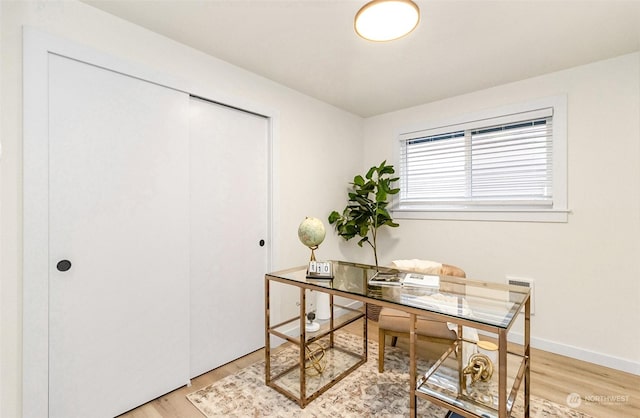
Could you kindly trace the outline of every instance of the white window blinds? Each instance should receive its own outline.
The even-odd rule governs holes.
[[[400,206],[466,207],[485,206],[551,207],[553,203],[553,108],[538,110],[486,119],[401,135],[400,142]]]

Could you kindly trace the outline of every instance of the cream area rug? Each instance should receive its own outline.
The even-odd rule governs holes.
[[[405,417],[409,415],[409,393],[408,352],[394,347],[385,348],[385,373],[378,373],[377,368],[378,347],[376,342],[368,341],[368,361],[302,409],[298,405],[265,384],[264,361],[258,362],[187,396],[188,400],[207,417],[347,417]],[[581,412],[532,396],[531,401],[530,414],[532,418],[552,417],[571,418],[590,418]],[[428,418],[444,418],[448,410],[418,398],[418,416]],[[512,417],[523,417],[522,388],[512,412]],[[336,336],[347,344],[361,344],[350,334],[345,333]],[[425,370],[428,364],[424,362],[418,365],[419,370]],[[296,355],[295,349],[291,348],[292,356]],[[286,350],[278,355],[287,355]]]

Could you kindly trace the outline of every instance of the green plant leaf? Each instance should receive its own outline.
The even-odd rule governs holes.
[[[386,225],[390,227],[399,227],[399,224],[392,221],[393,220],[389,220],[385,222],[384,225]]]
[[[368,192],[372,192],[375,190],[376,184],[372,179],[365,184],[361,186],[360,190]]]
[[[365,177],[370,180],[371,179],[372,179],[373,174],[376,170],[376,167],[374,166],[369,169],[366,174]]]
[[[380,175],[389,174],[394,174],[395,172],[393,166],[385,166],[380,169],[379,172]]]
[[[361,196],[356,196],[354,200],[363,206],[367,206],[373,203],[372,201],[365,197]]]
[[[379,182],[379,189],[383,190],[386,192],[388,192],[389,188],[389,183],[388,179],[382,178]]]
[[[360,175],[358,175],[354,177],[353,185],[360,186],[364,185],[365,181],[363,177]]]
[[[332,211],[328,218],[328,220],[330,224],[334,224],[339,218],[340,220],[340,214],[336,211]]]
[[[339,228],[339,235],[343,236],[346,240],[348,240],[352,238],[357,234],[357,230],[355,226],[353,225],[346,224]]]

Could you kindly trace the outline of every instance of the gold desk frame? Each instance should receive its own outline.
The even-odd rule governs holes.
[[[498,351],[498,408],[495,416],[499,418],[510,418],[511,408],[508,408],[508,402],[513,404],[521,383],[524,381],[524,418],[530,418],[530,319],[531,313],[529,292],[520,303],[513,307],[513,320],[505,327],[498,326],[382,300],[367,296],[315,285],[311,283],[287,279],[276,276],[307,268],[304,266],[265,275],[265,376],[266,384],[299,404],[303,408],[358,367],[367,361],[367,327],[366,304],[370,303],[403,311],[409,314],[410,320],[409,355],[410,417],[415,418],[417,414],[417,398],[423,398],[466,417],[475,417],[482,418],[486,415],[479,415],[434,396],[418,391],[416,349],[417,338],[416,327],[418,316],[430,319],[455,323],[458,327],[458,335],[462,336],[462,327],[467,326],[497,335]],[[343,372],[328,384],[309,396],[305,396],[305,379],[300,378],[300,397],[294,395],[273,383],[275,378],[271,376],[270,359],[271,355],[270,336],[274,335],[297,345],[306,340],[305,322],[306,296],[306,289],[330,293],[331,316],[329,330],[332,345],[334,328],[334,308],[333,299],[335,295],[358,301],[363,302],[362,310],[358,316],[341,327],[358,320],[363,319],[363,355],[359,362]],[[270,323],[270,285],[272,281],[294,286],[300,287],[300,316],[273,326]],[[507,336],[516,318],[524,310],[524,331],[521,361],[513,386],[507,395]],[[299,338],[294,338],[273,329],[299,319],[301,334]],[[460,336],[426,374],[425,378],[436,369],[446,356],[461,345],[463,340]],[[304,376],[305,350],[300,347],[300,377]],[[466,279],[446,278],[456,283],[463,284]],[[358,267],[371,268],[376,267],[352,263],[343,263]],[[458,360],[459,374],[463,366],[461,360]],[[311,338],[307,343],[315,341]]]
[[[367,361],[368,348],[367,343],[367,328],[366,305],[356,309],[334,304],[334,294],[339,293],[331,289],[309,285],[305,283],[286,280],[266,274],[265,279],[265,380],[267,385],[297,403],[301,408],[305,408],[308,404],[337,383]],[[356,363],[341,372],[329,382],[308,396],[306,394],[306,380],[307,372],[305,367],[307,360],[305,356],[307,346],[329,336],[329,348],[341,351],[358,359]],[[272,281],[278,282],[299,287],[299,315],[274,325],[270,325],[270,285]],[[306,310],[306,289],[322,292],[329,293],[330,314],[328,329],[318,331],[316,335],[308,339],[305,326]],[[274,376],[271,375],[271,352],[270,339],[272,335],[278,337],[298,346],[299,350],[299,357],[298,364],[285,370]],[[334,332],[361,319],[363,326],[362,353],[354,353],[334,345]],[[300,379],[299,396],[277,384],[278,379],[296,367],[299,369]],[[277,328],[299,320],[300,333],[298,337],[292,337],[277,330]],[[357,314],[337,325],[334,320],[335,306]],[[353,299],[350,295],[340,295],[346,298]]]

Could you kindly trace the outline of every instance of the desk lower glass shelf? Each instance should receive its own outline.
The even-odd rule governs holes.
[[[360,343],[355,344],[351,341],[345,341],[343,335],[336,333],[334,341],[334,347],[330,347],[330,340],[329,336],[320,339],[308,345],[305,363],[305,394],[301,397],[300,392],[301,387],[299,362],[300,358],[299,346],[286,345],[275,353],[271,361],[272,384],[285,391],[295,398],[308,398],[323,389],[350,370],[357,367],[363,363],[363,355],[362,350],[358,350]],[[314,367],[314,360],[318,361],[322,368],[320,373]]]
[[[499,371],[497,358],[494,364],[494,370],[491,379],[486,382],[479,381],[472,383],[470,377],[466,375],[466,388],[462,387],[459,371],[459,365],[455,350],[451,350],[443,356],[444,360],[440,365],[432,367],[423,377],[418,379],[416,394],[419,398],[426,394],[426,399],[439,401],[473,414],[480,417],[498,417],[499,399],[499,384],[498,379]],[[507,371],[506,388],[507,410],[509,415],[513,407],[524,372],[527,360],[521,355],[507,352]]]
[[[303,407],[366,361],[366,354],[362,337],[340,332],[333,332],[333,339],[331,334],[318,338],[302,347],[296,344],[285,344],[272,352],[268,385],[297,402]],[[301,379],[300,354],[300,349],[305,349],[304,372],[304,379]]]
[[[356,321],[361,319],[365,316],[361,309],[355,309],[335,304],[335,310],[341,312],[340,316],[333,318],[333,327],[332,329],[330,319],[322,320],[314,320],[320,325],[320,329],[314,332],[306,331],[306,342],[309,343],[330,334],[334,330],[342,328]],[[292,324],[299,324],[300,317],[297,316],[282,323],[275,325],[269,330],[272,334],[292,342],[300,344],[300,337],[298,328],[292,327]]]

